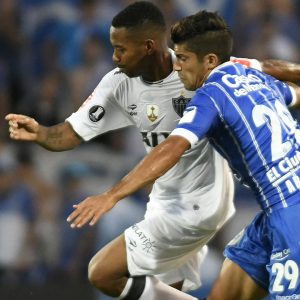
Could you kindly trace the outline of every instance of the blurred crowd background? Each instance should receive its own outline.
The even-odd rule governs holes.
[[[72,210],[72,205],[82,200],[88,195],[102,192],[125,174],[145,153],[139,134],[135,128],[129,128],[104,135],[71,151],[59,153],[51,153],[34,144],[10,141],[4,116],[10,112],[26,114],[36,118],[42,125],[49,126],[63,121],[88,97],[104,74],[114,67],[111,60],[112,50],[109,41],[109,28],[112,17],[132,1],[126,0],[0,0],[0,298],[7,300],[45,300],[50,299],[77,300],[111,299],[95,292],[87,281],[87,264],[98,249],[119,234],[127,227],[143,217],[148,193],[146,189],[121,202],[94,227],[88,227],[78,230],[71,230],[65,219]],[[232,30],[235,39],[234,56],[262,59],[271,58],[282,59],[300,63],[300,2],[296,0],[153,0],[162,9],[169,25],[184,16],[195,13],[199,9],[218,11],[226,19]],[[258,209],[249,191],[237,185],[236,192],[237,214],[210,244],[210,253],[205,263],[202,275],[204,287],[197,295],[206,293],[219,270],[223,259],[222,248],[252,217]]]

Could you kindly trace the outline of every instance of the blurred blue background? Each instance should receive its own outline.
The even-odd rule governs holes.
[[[104,74],[114,67],[111,60],[112,49],[109,43],[109,28],[112,17],[132,1],[126,0],[0,0],[0,7],[0,298],[7,300],[45,300],[49,299],[80,300],[111,299],[96,292],[87,282],[87,264],[97,250],[143,216],[148,193],[146,189],[122,201],[93,228],[86,228],[75,231],[70,229],[65,220],[72,209],[72,204],[82,200],[88,195],[100,192],[114,183],[132,167],[145,153],[139,134],[135,128],[125,129],[102,136],[72,151],[61,153],[51,153],[34,145],[10,141],[4,116],[10,112],[27,114],[35,118],[43,125],[52,125],[63,121],[88,97]],[[296,0],[157,0],[153,1],[162,9],[169,25],[184,16],[194,13],[200,9],[219,11],[231,27],[235,39],[234,56],[261,59],[274,58],[300,62],[300,2]],[[223,260],[222,251],[225,244],[251,220],[258,208],[248,190],[236,185],[236,203],[238,212],[210,244],[210,251],[202,272],[203,288],[194,295],[206,294],[219,271]]]

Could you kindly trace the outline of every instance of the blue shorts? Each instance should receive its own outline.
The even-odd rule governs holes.
[[[279,300],[300,299],[300,203],[286,208],[279,209],[268,215],[263,212],[258,213],[252,222],[227,245],[224,252],[225,256],[237,264],[259,285],[265,289],[268,290],[273,299]]]

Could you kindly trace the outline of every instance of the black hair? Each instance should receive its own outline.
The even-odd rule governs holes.
[[[222,63],[229,60],[232,50],[232,35],[224,19],[216,12],[208,12],[204,10],[190,16],[184,18],[173,25],[171,29],[171,38],[174,44],[178,44],[185,43],[186,48],[190,51],[196,53],[199,58],[207,54],[212,53],[216,54],[220,59]]]
[[[135,28],[140,28],[146,26],[154,26],[158,27],[162,30],[166,30],[166,23],[163,15],[159,8],[152,3],[147,1],[138,1],[129,5],[115,16],[112,21],[112,26],[116,28],[124,27],[128,29]]]

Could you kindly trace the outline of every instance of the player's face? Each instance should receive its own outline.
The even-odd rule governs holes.
[[[186,49],[184,44],[175,44],[174,48],[175,52],[177,58],[174,64],[174,70],[178,72],[178,74],[186,89],[193,91],[202,86],[208,74],[208,68],[205,58],[201,61],[195,53],[191,52]]]
[[[113,56],[113,60],[123,73],[124,73],[130,77],[134,77],[143,75],[143,70],[145,67],[145,62],[147,54],[147,49],[145,45],[145,41],[137,36],[133,36],[133,33],[128,31],[126,28],[117,28],[111,27],[110,32],[110,40],[112,45],[114,49]]]

